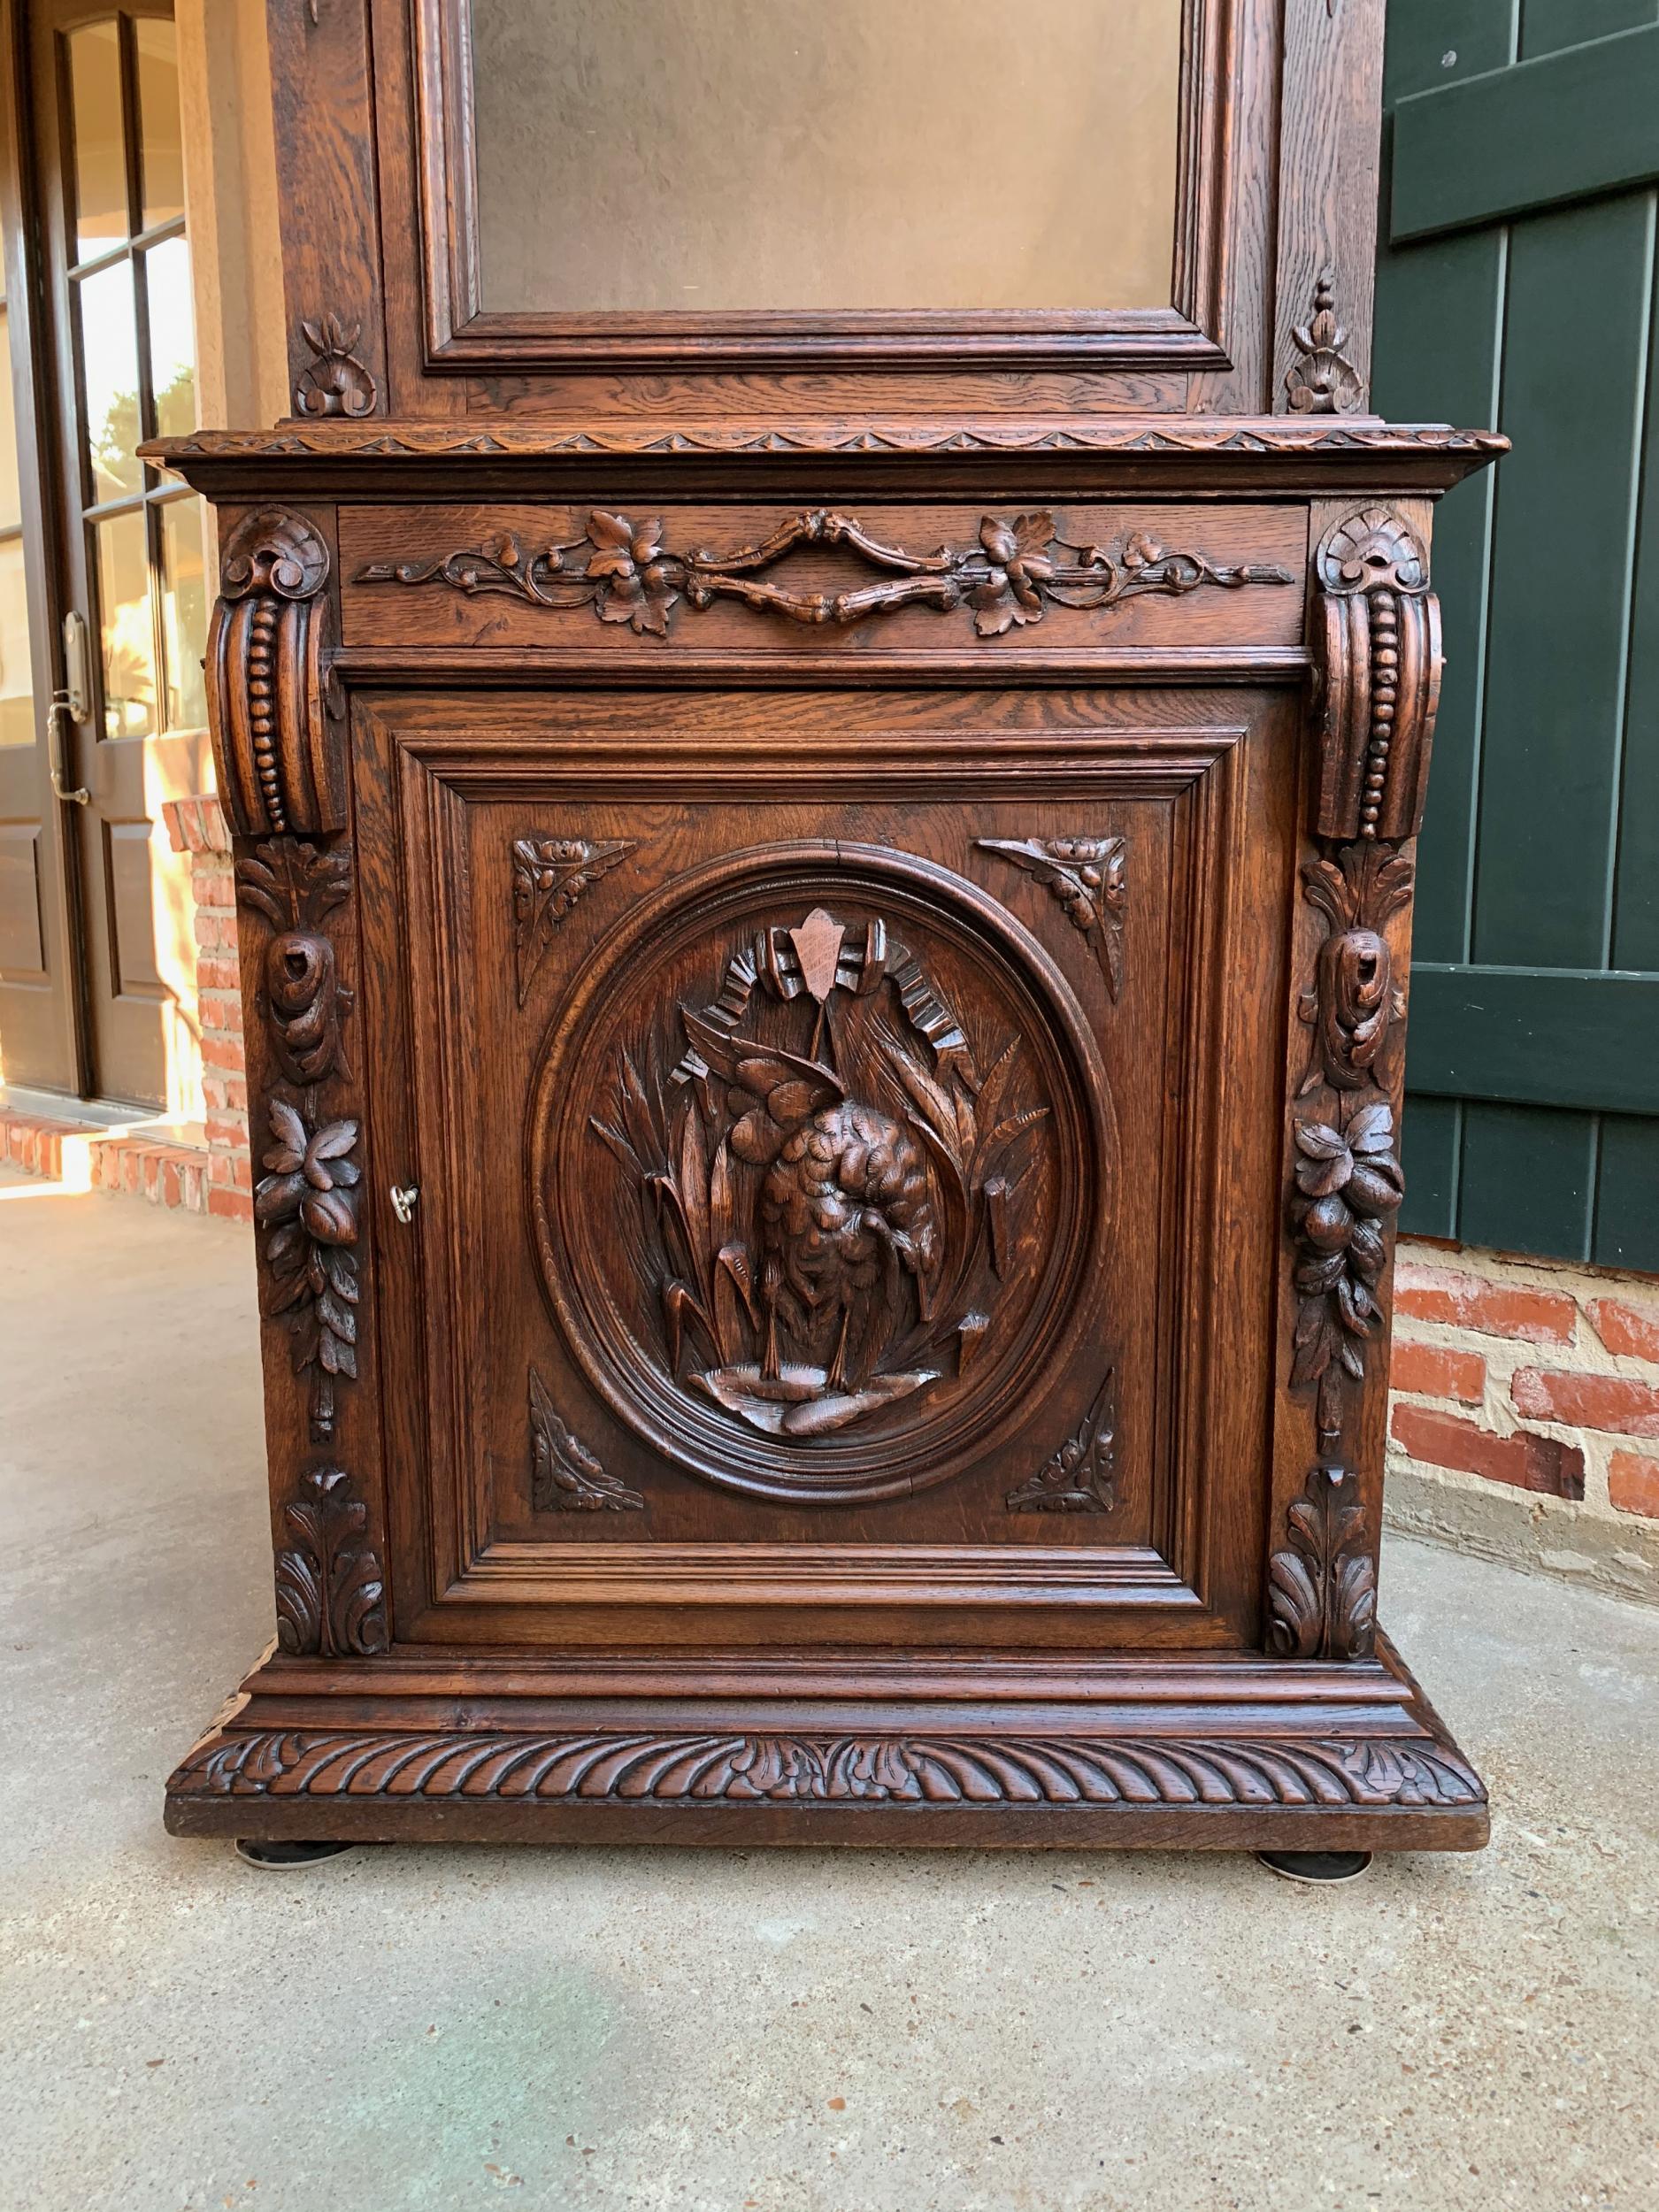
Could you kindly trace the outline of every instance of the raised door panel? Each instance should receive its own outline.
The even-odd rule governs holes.
[[[365,903],[370,1054],[382,1169],[421,1193],[381,1290],[395,1450],[391,1535],[400,1635],[416,1641],[1156,1644],[1239,1645],[1253,1633],[1265,1476],[1285,887],[1290,873],[1294,719],[1287,697],[1228,693],[630,694],[358,700],[353,719],[364,848],[398,853],[400,875]]]

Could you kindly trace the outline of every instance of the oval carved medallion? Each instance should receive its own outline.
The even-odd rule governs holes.
[[[982,890],[936,865],[878,849],[817,842],[754,849],[678,878],[603,945],[552,1025],[532,1109],[532,1203],[543,1281],[583,1370],[624,1422],[678,1463],[721,1486],[800,1503],[899,1495],[962,1472],[1006,1433],[1045,1371],[1097,1333],[1111,1103],[1094,1041],[1066,984],[1034,940]]]

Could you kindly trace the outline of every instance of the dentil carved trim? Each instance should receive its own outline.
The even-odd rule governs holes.
[[[1316,1467],[1310,1472],[1303,1494],[1287,1509],[1288,1544],[1272,1555],[1269,1568],[1270,1648],[1281,1658],[1342,1660],[1369,1656],[1375,1642],[1376,1565],[1356,1476],[1340,1468]]]
[[[535,972],[549,948],[554,933],[584,893],[633,850],[637,841],[597,841],[586,839],[526,836],[514,840],[512,846],[514,934],[518,1004],[524,1005]]]
[[[1112,1374],[1110,1371],[1082,1425],[1042,1468],[1007,1494],[1006,1508],[1010,1512],[1110,1512],[1115,1502],[1114,1474],[1115,1423]]]
[[[314,357],[297,380],[295,395],[296,412],[303,416],[361,418],[373,412],[378,397],[377,386],[372,372],[354,349],[361,338],[361,322],[346,326],[340,317],[330,311],[319,319],[302,323],[303,334]]]
[[[1360,411],[1365,396],[1362,378],[1343,351],[1348,334],[1338,323],[1334,311],[1334,275],[1328,270],[1321,273],[1316,286],[1313,315],[1310,324],[1294,328],[1293,338],[1300,357],[1286,372],[1286,385],[1289,408],[1297,414],[1343,414]]]
[[[349,1477],[340,1467],[313,1466],[302,1478],[302,1497],[284,1508],[283,1525],[293,1542],[276,1554],[278,1641],[292,1655],[373,1656],[388,1648],[384,1567],[367,1537],[367,1508],[349,1494]]]
[[[854,518],[819,509],[787,517],[762,542],[722,552],[665,548],[663,521],[594,509],[580,537],[532,550],[509,532],[482,549],[457,550],[431,559],[370,563],[356,573],[358,583],[442,584],[466,594],[503,593],[553,611],[591,610],[600,620],[666,638],[672,612],[681,600],[702,611],[725,597],[806,626],[849,626],[911,605],[945,613],[972,607],[976,633],[986,639],[1040,620],[1050,603],[1094,611],[1148,592],[1180,595],[1202,588],[1294,583],[1290,571],[1270,565],[1221,566],[1191,552],[1167,552],[1138,531],[1112,556],[1099,545],[1067,546],[1047,512],[981,520],[977,546],[918,554],[874,540]],[[842,592],[794,592],[760,575],[802,544],[843,545],[867,565],[891,572],[887,580]]]
[[[642,1510],[645,1498],[606,1472],[596,1459],[569,1430],[557,1413],[534,1366],[529,1371],[533,1457],[532,1502],[537,1511]]]
[[[1327,534],[1315,564],[1321,589],[1312,625],[1320,749],[1315,833],[1327,839],[1404,840],[1420,828],[1441,671],[1439,602],[1428,588],[1426,557],[1413,531],[1390,509],[1373,505],[1349,518]]]
[[[1474,1806],[1485,1801],[1480,1781],[1455,1753],[1429,1737],[1156,1740],[1087,1737],[762,1736],[741,1733],[413,1734],[370,1730],[253,1731],[209,1737],[170,1778],[168,1792],[217,1797],[557,1800],[571,1802],[747,1803],[767,1800],[822,1804],[1286,1806]]]
[[[1093,949],[1114,1002],[1119,996],[1123,977],[1125,922],[1127,904],[1126,841],[1123,837],[1067,836],[1045,840],[976,840],[979,849],[998,854],[1046,884],[1070,921]]]
[[[347,805],[343,732],[329,673],[328,549],[303,516],[269,507],[249,515],[234,529],[225,551],[206,653],[208,700],[220,797],[234,831],[248,836],[288,832],[329,833],[345,826]]]

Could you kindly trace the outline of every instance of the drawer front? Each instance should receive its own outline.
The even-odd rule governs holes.
[[[654,511],[546,506],[387,506],[343,509],[340,520],[342,626],[347,646],[480,647],[602,656],[620,664],[656,669],[687,655],[999,657],[1021,661],[1113,649],[1163,653],[1296,647],[1302,636],[1307,517],[1298,506],[1118,503],[1061,507],[873,506],[844,512],[737,505]]]
[[[388,1245],[380,1292],[388,1368],[399,1631],[419,1640],[861,1641],[1239,1645],[1254,1627],[1253,1563],[1215,1532],[1262,1508],[1273,1268],[1283,910],[1292,864],[1294,695],[1258,691],[549,692],[442,698],[358,695],[352,713],[362,845],[403,855],[401,882],[365,903],[367,1061],[384,1171],[420,1187],[414,1230]]]

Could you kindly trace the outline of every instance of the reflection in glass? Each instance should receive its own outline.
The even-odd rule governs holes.
[[[137,62],[142,207],[142,227],[148,229],[181,216],[184,211],[181,136],[180,116],[175,27],[172,19],[145,17],[135,19],[134,32]]]
[[[152,249],[145,255],[152,392],[154,398],[156,435],[186,434],[196,426],[194,380],[194,337],[189,250],[185,237],[176,236]]]
[[[170,501],[160,508],[162,550],[162,612],[166,680],[166,725],[171,730],[204,727],[207,719],[202,653],[208,618],[200,503],[193,496]]]
[[[137,329],[131,262],[126,257],[78,285],[86,413],[86,442],[93,503],[104,503],[138,488],[141,468],[134,457],[140,437]]]
[[[1079,310],[1169,306],[1171,297],[1183,0],[1067,0],[1041,7],[985,0],[471,0],[481,303],[495,311],[613,310]]]
[[[129,219],[122,111],[121,75],[118,23],[112,19],[72,31],[67,39],[69,62],[78,259],[87,260],[128,236]]]
[[[35,737],[25,577],[16,430],[6,309],[0,302],[0,748],[33,744]]]
[[[98,589],[104,702],[104,735],[110,739],[151,735],[156,728],[157,686],[144,510],[141,508],[93,525]]]

